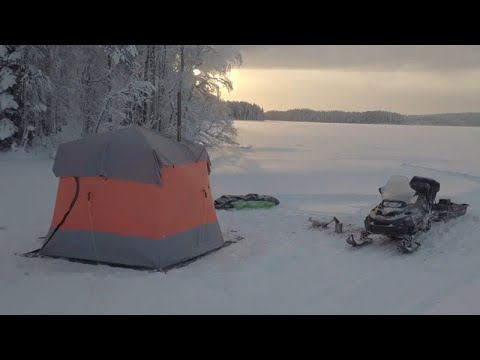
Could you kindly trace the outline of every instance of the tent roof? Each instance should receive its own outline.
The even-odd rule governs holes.
[[[205,160],[210,168],[210,160],[205,146],[183,140],[179,142],[161,135],[154,131],[137,126],[131,126],[122,129],[90,136],[85,138],[61,144],[58,148],[53,169],[54,174],[58,177],[73,176],[83,177],[104,176],[108,178],[114,178],[156,184],[161,183],[160,170],[162,166],[190,163]]]

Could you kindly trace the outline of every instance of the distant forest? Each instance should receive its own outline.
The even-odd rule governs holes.
[[[337,123],[353,123],[376,124],[425,125],[463,126],[480,126],[480,113],[433,114],[425,115],[405,115],[393,112],[379,111],[354,112],[336,111],[316,111],[308,109],[295,109],[286,111],[269,111],[265,113],[265,118],[270,120],[287,121],[312,122]]]
[[[384,111],[351,112],[341,111],[319,111],[308,109],[295,109],[284,111],[265,111],[258,105],[245,102],[228,102],[233,118],[237,120],[254,120],[261,121],[265,120],[284,121],[311,122],[334,123],[380,124],[419,125],[463,126],[480,126],[480,113],[459,113],[416,115],[404,115],[399,113]]]
[[[265,115],[264,110],[260,106],[255,104],[242,101],[225,101],[230,111],[230,115],[237,120],[252,120],[261,121],[265,120]]]

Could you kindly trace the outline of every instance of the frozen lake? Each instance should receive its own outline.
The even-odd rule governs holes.
[[[246,238],[242,241],[183,268],[164,274],[71,263],[62,260],[24,259],[12,254],[38,248],[50,224],[58,181],[52,173],[52,159],[0,155],[0,313],[65,313],[86,314],[120,313],[189,314],[391,314],[480,313],[480,242],[477,235],[480,230],[480,128],[335,124],[238,121],[240,149],[227,147],[211,152],[212,164],[211,184],[214,195],[256,193],[273,195],[281,201],[278,207],[267,210],[217,211],[224,234],[233,232]],[[345,244],[345,236],[327,233],[309,228],[308,217],[327,220],[335,215],[346,223],[361,225],[367,212],[380,201],[378,190],[394,174],[434,177],[441,185],[439,196],[471,204],[466,216],[450,223],[435,225],[417,252],[409,255],[400,254],[392,243],[383,241],[361,249],[352,249]]]

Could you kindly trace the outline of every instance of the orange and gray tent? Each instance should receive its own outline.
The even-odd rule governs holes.
[[[39,255],[91,262],[140,268],[163,269],[199,256],[223,246],[224,241],[215,210],[209,182],[210,161],[206,148],[201,145],[184,141],[178,142],[142,127],[134,126],[104,133],[59,145],[52,170],[59,180],[53,219],[43,247],[39,251]]]

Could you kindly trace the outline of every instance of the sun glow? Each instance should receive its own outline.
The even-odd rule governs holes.
[[[221,96],[223,100],[228,100],[231,98],[231,94],[237,89],[242,86],[242,80],[239,71],[239,69],[232,69],[228,74],[228,79],[232,82],[233,86],[233,91],[229,92],[227,88],[220,84]]]
[[[472,70],[445,74],[432,72],[406,71],[348,71],[336,69],[287,69],[241,68],[232,70],[229,77],[233,84],[233,91],[222,91],[223,100],[245,101],[255,103],[267,110],[285,110],[297,108],[310,108],[316,110],[333,110],[356,111],[383,110],[409,114],[424,114],[444,112],[476,112],[478,108],[478,94],[480,94],[480,70]]]

